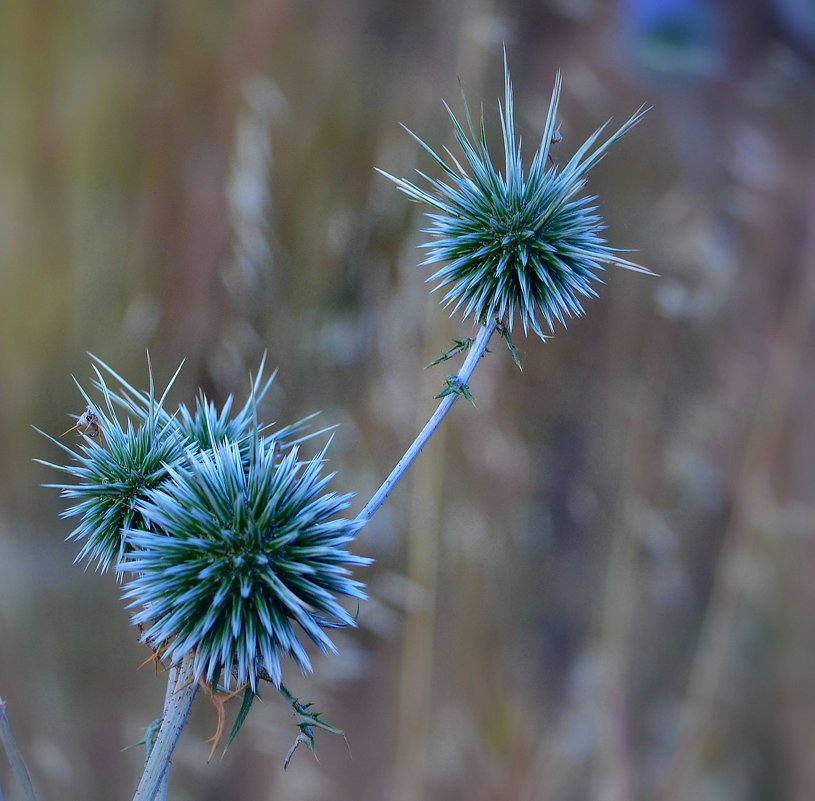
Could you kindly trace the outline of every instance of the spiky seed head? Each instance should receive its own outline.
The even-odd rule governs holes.
[[[233,414],[234,397],[230,394],[220,409],[201,391],[191,409],[183,402],[172,416],[162,408],[165,395],[158,404],[162,421],[173,420],[177,427],[176,435],[193,448],[206,449],[225,441],[241,443],[244,450],[255,434],[270,432],[274,425],[258,423],[258,408],[273,384],[277,370],[265,378],[266,355],[264,355],[244,405]],[[115,382],[116,388],[104,387],[115,406],[137,421],[143,421],[149,416],[151,408],[157,405],[152,401],[153,389],[148,394],[133,387],[129,382],[100,359],[90,354],[97,368]],[[326,432],[331,427],[313,431],[309,430],[311,422],[319,413],[314,413],[283,427],[275,428],[273,436],[283,449]],[[104,384],[100,376],[94,383],[97,389],[102,389]],[[170,384],[172,384],[180,371],[180,365]]]
[[[322,475],[325,450],[309,461],[301,461],[295,445],[282,459],[271,438],[256,438],[247,461],[238,443],[216,444],[212,449],[188,455],[183,466],[170,468],[170,479],[139,503],[139,510],[153,531],[134,530],[127,533],[134,546],[118,569],[131,575],[124,592],[135,623],[145,627],[144,639],[174,662],[194,652],[196,677],[211,683],[224,673],[223,682],[249,683],[254,690],[261,667],[278,686],[281,678],[280,655],[289,654],[303,671],[311,671],[310,660],[300,640],[301,631],[324,651],[335,650],[324,629],[354,624],[354,619],[340,604],[335,595],[365,599],[361,583],[351,578],[349,567],[371,562],[346,551],[361,525],[337,515],[349,506],[351,496],[325,491],[334,474]]]
[[[61,490],[62,496],[75,502],[62,513],[62,517],[80,517],[80,523],[68,537],[83,543],[76,560],[92,562],[101,573],[116,566],[133,546],[128,537],[128,532],[146,525],[138,508],[141,501],[167,478],[169,468],[183,460],[187,451],[177,434],[177,425],[161,408],[159,404],[153,403],[140,421],[122,423],[117,416],[110,391],[102,381],[102,404],[94,404],[83,391],[99,432],[98,436],[82,436],[75,450],[46,435],[73,458],[65,465],[39,461],[76,479],[76,483],[47,485]]]
[[[149,390],[145,392],[135,388],[100,359],[91,355],[96,376],[93,382],[101,397],[97,402],[77,383],[88,409],[77,420],[77,448],[69,447],[66,442],[41,432],[71,458],[66,465],[37,460],[71,477],[76,482],[47,485],[61,490],[62,496],[75,502],[63,512],[63,517],[80,517],[80,523],[68,537],[83,543],[76,560],[94,563],[103,572],[115,566],[132,546],[126,532],[149,527],[139,511],[138,504],[149,490],[159,487],[168,475],[167,468],[180,464],[188,454],[226,441],[238,443],[245,454],[253,437],[272,428],[258,423],[256,405],[267,393],[275,376],[263,378],[265,358],[261,363],[246,403],[233,416],[231,395],[220,410],[202,394],[191,412],[183,403],[174,415],[164,408],[167,397],[180,371],[180,366],[160,397],[156,396],[152,373],[149,369]],[[274,429],[274,440],[285,449],[323,432],[307,432],[313,414],[287,426]],[[94,420],[91,431],[85,422],[89,414]]]
[[[592,196],[579,197],[589,171],[599,162],[611,145],[639,122],[645,112],[642,108],[599,145],[606,123],[586,140],[562,168],[549,158],[550,144],[556,139],[561,77],[557,76],[541,141],[527,171],[522,163],[520,138],[516,142],[513,94],[508,67],[505,59],[505,101],[500,110],[504,163],[503,172],[493,161],[488,149],[483,113],[477,134],[465,99],[466,129],[447,106],[462,161],[444,147],[445,159],[411,131],[407,130],[443,171],[443,179],[432,178],[417,170],[429,189],[380,171],[412,200],[429,206],[430,227],[423,229],[433,237],[423,265],[444,264],[427,280],[436,284],[433,291],[444,290],[442,305],[484,324],[495,319],[511,328],[517,315],[526,334],[529,328],[544,339],[543,324],[552,332],[556,320],[564,325],[567,317],[583,314],[582,299],[596,295],[597,274],[607,263],[646,273],[650,271],[625,259],[602,238],[603,225]]]

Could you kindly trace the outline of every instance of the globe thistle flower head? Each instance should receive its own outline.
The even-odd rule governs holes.
[[[199,393],[192,411],[184,404],[180,405],[176,417],[179,432],[185,441],[205,451],[226,442],[239,444],[246,459],[257,435],[271,430],[274,424],[259,424],[257,417],[257,404],[268,389],[267,384],[259,395],[251,394],[246,403],[235,415],[231,416],[234,399],[231,394],[220,409],[203,393]],[[334,426],[314,431],[308,431],[310,422],[320,413],[316,412],[286,426],[278,428],[269,436],[283,448],[287,448],[331,430]]]
[[[195,448],[206,449],[223,442],[239,442],[245,451],[249,442],[256,434],[269,431],[273,425],[258,424],[257,409],[268,393],[277,374],[276,369],[268,378],[263,376],[267,359],[264,354],[244,405],[233,415],[234,396],[230,394],[220,409],[201,391],[198,396],[192,409],[182,402],[173,416],[161,409],[162,421],[174,420],[178,435],[186,444]],[[137,420],[144,420],[148,417],[152,402],[152,370],[150,370],[151,389],[149,394],[138,390],[100,359],[90,354],[93,360],[118,386],[117,390],[107,390],[115,405]],[[330,430],[330,427],[315,431],[308,431],[310,423],[320,413],[314,413],[277,430],[273,435],[283,448],[299,443]],[[183,362],[170,382],[173,383],[181,369]],[[100,379],[94,383],[100,389]]]
[[[166,479],[168,467],[181,462],[186,452],[177,436],[174,420],[162,410],[166,392],[158,401],[151,395],[142,417],[134,423],[130,418],[123,426],[115,411],[113,395],[97,372],[97,384],[102,394],[102,404],[94,403],[80,386],[80,392],[88,405],[77,426],[81,431],[81,438],[75,451],[61,441],[41,432],[72,457],[66,466],[37,460],[76,479],[78,483],[45,485],[61,490],[62,497],[77,501],[62,513],[62,517],[80,517],[80,523],[68,537],[83,543],[76,561],[95,562],[98,570],[103,572],[118,564],[131,547],[127,532],[145,525],[137,504],[153,489]]]
[[[604,226],[595,206],[596,196],[579,197],[589,171],[603,158],[609,147],[639,122],[645,112],[642,108],[604,141],[599,142],[608,122],[588,138],[562,168],[550,156],[550,145],[556,136],[561,77],[557,76],[541,141],[526,171],[522,160],[520,139],[516,140],[512,86],[505,58],[505,102],[499,107],[503,148],[503,171],[494,163],[488,148],[483,112],[477,134],[465,99],[465,128],[445,103],[462,157],[459,161],[446,147],[443,158],[412,131],[407,131],[441,168],[444,177],[437,179],[417,170],[429,189],[380,171],[411,199],[430,207],[430,226],[424,229],[434,240],[420,246],[430,250],[422,265],[443,264],[427,281],[437,284],[432,291],[443,290],[442,305],[484,324],[494,319],[511,329],[517,315],[526,334],[530,328],[543,339],[543,324],[552,332],[556,321],[565,325],[566,318],[583,314],[582,299],[596,295],[597,273],[610,264],[646,273],[651,272],[621,257],[601,236]]]
[[[268,677],[279,687],[281,679],[280,655],[289,654],[304,673],[311,670],[310,660],[299,638],[302,631],[323,651],[335,650],[325,628],[356,625],[354,619],[338,602],[336,594],[365,599],[361,583],[351,578],[349,567],[371,562],[346,551],[362,524],[337,516],[349,506],[351,496],[325,491],[334,474],[322,475],[327,447],[310,461],[301,461],[296,445],[282,458],[273,438],[254,439],[248,461],[237,442],[223,442],[208,450],[189,454],[183,465],[169,468],[170,480],[148,494],[137,507],[154,531],[133,530],[127,533],[134,546],[117,569],[132,575],[123,592],[135,624],[145,626],[143,638],[174,663],[193,652],[195,676],[216,683],[223,670],[225,683],[249,684],[254,691],[259,676]]]

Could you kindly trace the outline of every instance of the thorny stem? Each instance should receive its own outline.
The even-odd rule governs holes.
[[[376,512],[425,446],[457,399],[459,393],[452,393],[443,397],[437,409],[391,473],[357,517],[356,521],[364,526]],[[487,347],[489,341],[497,326],[497,321],[493,320],[480,329],[468,352],[467,357],[455,378],[461,384],[466,384]]]
[[[188,717],[198,686],[193,680],[193,658],[189,655],[179,667],[170,669],[163,717],[159,731],[152,746],[148,743],[148,752],[144,771],[133,801],[163,801],[166,797],[171,757]],[[391,473],[357,517],[357,521],[364,526],[379,508],[422,450],[458,398],[458,391],[443,396],[436,410],[415,440]],[[468,354],[461,368],[453,380],[460,386],[465,386],[475,369],[497,327],[497,320],[482,326],[469,349]]]
[[[12,768],[17,777],[23,792],[24,797],[29,801],[37,801],[37,797],[27,769],[12,732],[6,714],[6,703],[0,697],[0,740],[3,745]]]
[[[167,685],[163,709],[162,718],[159,724],[159,728],[167,718],[170,706],[175,692],[178,687],[179,668],[172,665],[169,669]],[[170,769],[169,761],[164,771],[158,791],[155,797],[155,801],[166,801],[168,789]],[[155,744],[155,737],[146,743],[145,754],[145,769]]]
[[[194,681],[193,663],[194,659],[191,653],[183,660],[178,668],[177,675],[171,672],[168,678],[168,685],[175,682],[173,692],[168,691],[162,724],[151,751],[145,769],[134,797],[134,801],[155,801],[166,784],[171,757],[185,725],[199,684]]]

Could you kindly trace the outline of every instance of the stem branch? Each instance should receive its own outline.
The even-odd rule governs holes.
[[[169,670],[162,717],[159,723],[159,730],[165,719],[167,719],[170,707],[175,692],[178,687],[179,668],[176,666],[171,666]],[[155,797],[155,801],[166,801],[169,781],[170,766],[169,761],[165,768],[158,791]],[[147,742],[145,750],[145,769],[154,746],[156,737],[154,737]],[[155,732],[157,737],[158,731]]]
[[[194,656],[190,654],[182,660],[177,672],[171,671],[167,685],[174,681],[175,691],[170,693],[168,685],[168,696],[165,704],[164,717],[159,732],[153,745],[145,769],[134,797],[134,801],[154,801],[161,789],[162,782],[168,774],[170,762],[172,755],[188,718],[191,706],[198,688],[198,683],[194,681]]]
[[[356,521],[364,526],[379,508],[422,450],[458,398],[458,393],[452,393],[443,397],[437,409],[391,473],[357,517]],[[455,377],[461,384],[467,384],[479,360],[486,350],[489,341],[496,328],[496,321],[491,321],[480,329],[459,372]]]

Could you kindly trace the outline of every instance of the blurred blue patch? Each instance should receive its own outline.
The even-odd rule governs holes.
[[[774,14],[785,34],[791,39],[793,43],[804,48],[809,54],[815,54],[815,0],[772,0],[770,4]]]
[[[628,56],[639,68],[662,77],[710,77],[719,73],[723,60],[723,42],[721,18],[717,10],[701,0],[621,0],[621,24]]]

